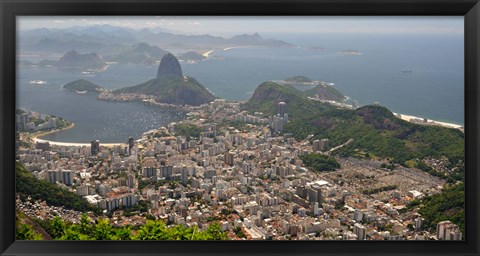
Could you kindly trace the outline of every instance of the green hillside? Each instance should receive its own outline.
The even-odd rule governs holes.
[[[42,199],[49,205],[62,207],[83,212],[90,211],[101,213],[100,209],[91,205],[84,199],[76,194],[44,180],[40,180],[36,178],[24,168],[18,161],[16,164],[16,192],[20,194],[20,197],[24,200],[29,196],[34,200]]]
[[[450,182],[463,179],[464,161],[464,145],[465,141],[464,134],[460,130],[434,126],[427,126],[410,123],[395,117],[391,111],[381,106],[364,106],[355,110],[346,109],[334,107],[328,104],[308,99],[298,90],[287,85],[282,85],[272,82],[266,82],[259,85],[251,98],[243,107],[251,112],[259,111],[269,115],[276,114],[278,102],[283,101],[287,103],[287,112],[289,116],[289,121],[285,126],[284,132],[293,134],[296,139],[300,140],[305,138],[309,135],[314,135],[313,139],[329,139],[332,148],[353,139],[351,143],[335,151],[335,155],[347,157],[351,156],[359,158],[374,158],[412,167],[416,167],[432,174],[446,179]],[[448,174],[440,172],[433,167],[425,164],[422,160],[427,157],[439,159],[446,158],[450,169],[456,168],[457,171]]]
[[[189,77],[185,78],[171,74],[169,75],[164,75],[158,78],[150,80],[141,84],[116,90],[112,93],[138,93],[157,96],[160,102],[179,105],[199,105],[213,101],[215,98],[206,88],[193,78]]]
[[[302,93],[302,92],[288,85],[283,85],[273,82],[264,82],[258,86],[254,93],[249,101],[245,103],[242,107],[251,112],[262,112],[266,115],[271,115],[276,114],[278,102],[285,102],[287,105],[287,111],[290,120],[297,120],[302,118],[311,117],[321,112],[332,107],[315,101],[306,99]]]
[[[445,188],[440,194],[423,198],[419,212],[424,219],[426,228],[432,231],[436,231],[436,224],[441,221],[449,220],[458,225],[463,234],[465,234],[465,188],[464,183],[458,183],[460,184]]]
[[[341,92],[334,88],[328,85],[320,83],[313,88],[303,91],[304,95],[312,97],[317,97],[320,99],[325,100],[329,100],[338,101],[336,102],[344,101],[346,98]]]

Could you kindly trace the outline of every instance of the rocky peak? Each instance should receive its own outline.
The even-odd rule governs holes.
[[[179,76],[183,76],[181,67],[177,59],[174,55],[173,55],[169,53],[165,54],[161,60],[157,73],[157,78],[161,78],[160,77],[165,75],[172,74]]]

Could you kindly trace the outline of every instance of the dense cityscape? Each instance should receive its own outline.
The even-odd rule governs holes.
[[[418,170],[399,167],[394,171],[384,168],[381,161],[339,158],[340,168],[334,171],[316,172],[306,167],[300,156],[313,153],[329,156],[334,150],[327,139],[313,140],[308,137],[300,141],[282,132],[284,123],[288,121],[288,105],[284,102],[278,103],[276,115],[264,119],[262,113],[249,114],[240,110],[240,104],[218,99],[211,103],[189,108],[186,120],[147,132],[139,139],[127,138],[124,144],[102,146],[101,141],[95,140],[88,146],[65,146],[51,145],[47,142],[38,142],[18,149],[18,160],[36,177],[69,190],[86,199],[90,204],[102,209],[114,226],[143,225],[148,218],[159,219],[170,225],[197,226],[204,229],[212,222],[218,222],[231,239],[318,240],[340,239],[349,240],[462,240],[462,234],[458,226],[447,220],[436,224],[437,233],[429,233],[423,223],[424,219],[408,203],[426,196],[440,193],[445,181]],[[78,223],[80,214],[47,205],[40,200],[19,200],[18,208],[34,218],[51,219],[57,215],[67,222]],[[33,128],[27,113],[18,116],[19,127]],[[375,192],[367,188],[379,188]]]
[[[146,17],[126,18],[90,17],[80,20],[61,17],[24,17],[19,20],[17,56],[16,157],[16,240],[391,240],[465,240],[465,189],[464,72],[464,52],[463,19],[451,20],[452,30],[430,25],[427,19],[418,22],[428,25],[411,27],[401,19],[344,20],[300,19],[271,20],[260,18],[249,19]],[[417,28],[436,28],[443,37],[422,36]],[[376,29],[378,24],[399,26],[412,33],[393,34],[391,28]],[[336,25],[341,33],[321,32],[325,24]],[[252,34],[231,34],[235,28]],[[200,27],[213,33],[198,35]]]

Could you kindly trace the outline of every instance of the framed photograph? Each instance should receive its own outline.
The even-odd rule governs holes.
[[[151,1],[1,1],[1,69],[0,241],[1,255],[204,255],[217,254],[292,255],[479,255],[478,156],[480,5],[477,1],[312,1]]]

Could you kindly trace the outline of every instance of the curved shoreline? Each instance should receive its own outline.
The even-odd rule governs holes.
[[[41,132],[35,135],[33,133],[31,139],[34,143],[41,142],[39,143],[44,143],[48,142],[50,145],[63,146],[78,146],[83,147],[81,146],[86,146],[90,147],[92,145],[89,143],[84,143],[66,142],[62,142],[47,140],[39,138],[47,135],[52,134],[70,129],[75,127],[75,123],[72,122],[69,126],[63,128],[45,132]],[[101,143],[100,146],[108,147],[112,147],[117,146],[126,145],[126,143]]]
[[[394,115],[405,121],[418,124],[425,125],[431,125],[440,126],[448,128],[458,129],[463,131],[464,130],[464,126],[458,124],[433,120],[432,119],[424,118],[416,116],[392,112]],[[422,123],[415,121],[415,119],[426,120],[426,122]]]

